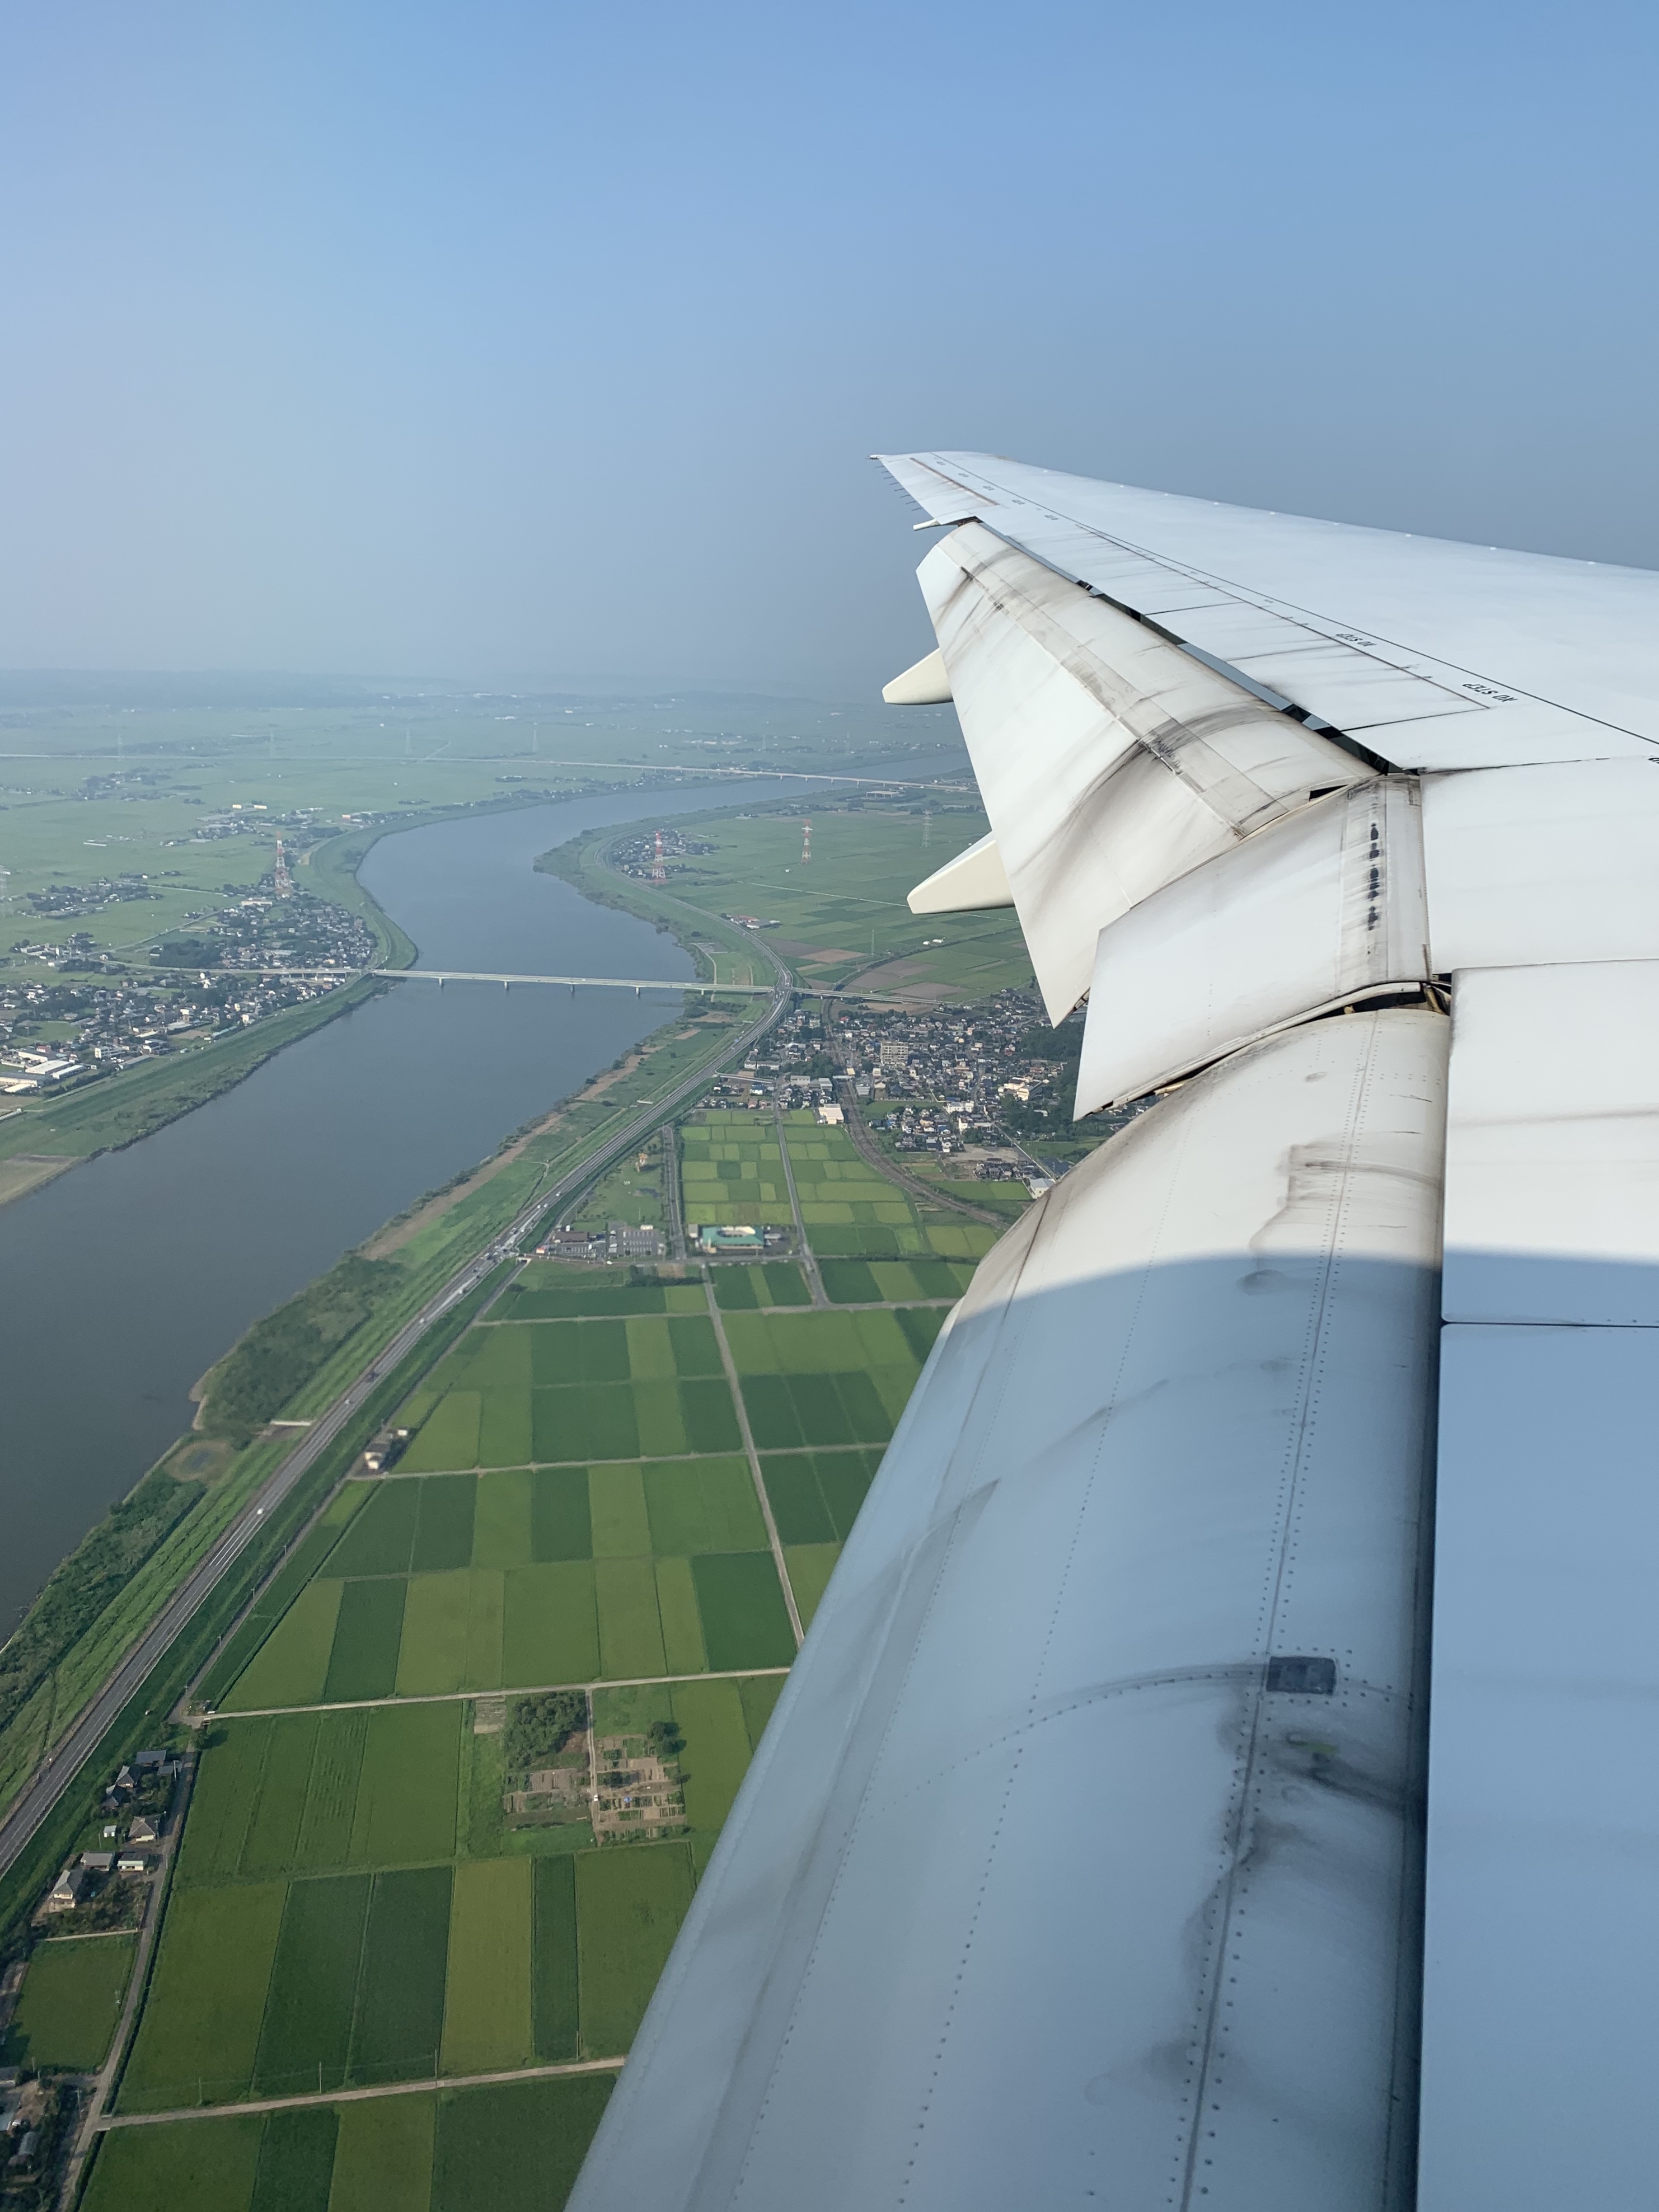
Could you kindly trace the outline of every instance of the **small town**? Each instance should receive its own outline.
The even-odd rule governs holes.
[[[0,1094],[56,1094],[234,1030],[341,988],[341,978],[304,972],[319,968],[362,969],[374,958],[374,940],[366,923],[346,909],[295,888],[283,860],[255,892],[189,915],[181,927],[125,963],[100,951],[85,932],[58,943],[18,941],[10,948],[15,967],[0,974]],[[140,958],[167,974],[152,981],[133,972]]]
[[[704,1103],[721,1109],[818,1107],[839,1121],[855,1109],[899,1152],[927,1152],[959,1158],[961,1171],[986,1181],[1053,1177],[1132,1115],[1095,1118],[1074,1133],[1071,1110],[1081,1024],[1074,1021],[1052,1031],[1033,993],[1009,989],[978,1004],[909,1009],[856,1000],[811,1000],[781,1024],[757,1057],[722,1079]]]

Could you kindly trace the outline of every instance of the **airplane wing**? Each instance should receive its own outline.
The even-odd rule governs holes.
[[[945,536],[920,571],[939,646],[900,696],[955,698],[993,836],[914,895],[921,911],[1012,901],[1053,1017],[1088,999],[1078,1110],[1161,1094],[1005,1236],[939,1339],[841,1561],[708,1871],[571,2202],[579,2212],[1066,2205],[1276,2212],[1524,2212],[1647,2200],[1652,1974],[1659,1956],[1659,1509],[1648,1414],[1659,1369],[1659,576],[1216,507],[961,453],[886,461]]]

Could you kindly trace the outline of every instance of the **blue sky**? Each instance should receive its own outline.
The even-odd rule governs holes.
[[[969,445],[1139,483],[1454,536],[1659,565],[1659,434],[1656,434],[1656,12],[1650,7],[1103,5],[530,6],[514,0],[68,1],[0,17],[0,665],[15,667],[256,668],[726,685],[860,696],[927,644],[906,507],[864,457],[878,447]]]

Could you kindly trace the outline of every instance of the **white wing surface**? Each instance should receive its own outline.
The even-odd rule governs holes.
[[[1356,738],[1399,767],[1430,769],[1648,755],[1659,743],[1659,576],[1652,572],[1419,538],[1095,482],[977,453],[882,457],[895,477],[935,520],[971,520]]]
[[[1650,1443],[1659,1347],[1659,576],[1176,500],[969,454],[927,453],[886,463],[947,535],[921,566],[939,647],[894,696],[955,700],[993,835],[912,895],[918,913],[1013,901],[1051,1016],[1088,999],[1077,1110],[1164,1093],[1005,1237],[934,1348],[701,1888],[572,2202],[582,2212],[1115,2206],[1118,2212],[1533,2212],[1647,2202],[1659,1940],[1659,1506]]]
[[[1445,1023],[1400,1012],[1299,1030],[1230,1061],[1110,1142],[1001,1243],[943,1336],[885,1459],[695,1903],[571,2205],[960,2212],[963,2206],[1232,2203],[1270,2212],[1339,2212],[1407,2203],[1415,2019],[1425,1535]]]

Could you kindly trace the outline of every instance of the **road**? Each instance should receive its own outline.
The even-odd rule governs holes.
[[[683,1202],[679,1179],[678,1151],[673,1123],[664,1123],[660,1133],[660,1177],[665,1231],[670,1257],[682,1262],[687,1256]]]
[[[717,1059],[689,1074],[667,1097],[654,1101],[558,1182],[543,1190],[409,1322],[312,1426],[253,1495],[207,1556],[191,1571],[76,1719],[0,1822],[0,1877],[8,1872],[34,1837],[103,1735],[275,1510],[344,1429],[380,1383],[398,1366],[435,1322],[514,1252],[527,1229],[581,1189],[704,1086],[720,1062],[742,1055],[782,1017],[793,998],[793,979],[780,963],[775,995],[763,1015],[736,1036]]]
[[[147,1983],[149,1958],[158,1935],[166,1896],[195,1780],[196,1762],[188,1759],[164,1826],[159,1864],[149,1882],[139,1937],[118,2022],[103,2067],[86,2088],[80,2120],[58,2197],[60,2203],[71,2206],[77,2202],[81,2177],[103,2114],[106,2112],[122,2068]]]
[[[775,1098],[774,1117],[781,1159],[798,1240],[799,1256],[809,1286],[812,1306],[823,1309],[829,1303],[817,1263],[807,1237],[791,1161],[781,1106]]]

